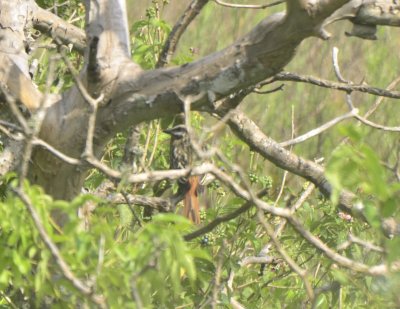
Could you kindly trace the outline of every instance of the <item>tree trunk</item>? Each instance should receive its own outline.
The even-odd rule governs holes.
[[[228,47],[192,63],[177,67],[143,71],[130,60],[129,38],[126,17],[125,0],[86,2],[86,36],[85,63],[78,78],[92,99],[103,97],[98,106],[94,139],[94,154],[100,158],[105,144],[117,133],[142,122],[173,115],[183,111],[184,102],[189,103],[192,110],[213,111],[218,100],[275,75],[292,59],[299,44],[307,37],[316,36],[326,39],[329,35],[324,27],[332,21],[356,16],[363,6],[363,1],[307,1],[293,0],[287,1],[287,11],[267,17],[251,31]],[[28,58],[24,48],[25,32],[32,22],[43,31],[47,29],[56,37],[62,32],[60,41],[66,43],[70,34],[77,50],[82,50],[84,35],[77,29],[37,7],[33,0],[6,1],[2,0],[0,19],[2,37],[0,57],[1,61],[0,80],[6,85],[13,96],[34,113],[44,100],[42,95],[31,82],[28,72]],[[76,85],[59,97],[54,97],[41,127],[39,137],[59,151],[75,159],[81,159],[87,145],[88,124],[92,108]],[[80,165],[74,165],[57,158],[47,150],[36,146],[32,156],[28,178],[34,183],[41,185],[47,193],[58,199],[71,199],[79,193],[90,166],[84,159]],[[18,167],[20,159],[15,153],[2,161],[3,171],[11,166]]]

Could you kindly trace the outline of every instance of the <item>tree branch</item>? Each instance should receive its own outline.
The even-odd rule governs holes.
[[[367,93],[378,96],[396,99],[400,98],[400,91],[392,91],[384,89],[369,86],[364,84],[360,85],[357,85],[345,83],[340,83],[322,79],[311,76],[304,76],[289,72],[282,72],[275,75],[272,79],[272,81],[291,81],[307,83],[321,87],[332,89],[335,89],[347,92],[352,91]],[[270,80],[268,83],[272,82]]]
[[[156,67],[158,68],[163,67],[170,62],[170,59],[175,52],[178,43],[182,35],[193,20],[201,11],[203,7],[207,4],[209,0],[193,0],[182,15],[174,26],[165,43],[163,49],[160,54]]]
[[[37,9],[34,13],[32,20],[34,28],[49,36],[53,38],[57,41],[68,46],[72,45],[73,49],[82,54],[83,54],[87,44],[86,40],[86,36],[83,30],[65,21],[59,17],[52,13],[37,6]]]

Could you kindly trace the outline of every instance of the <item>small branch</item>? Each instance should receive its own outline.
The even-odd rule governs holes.
[[[220,0],[213,0],[213,1],[222,6],[232,8],[254,9],[263,9],[275,6],[281,4],[286,2],[283,0],[276,1],[269,4],[259,5],[251,5],[239,4],[235,4],[224,2]]]
[[[249,201],[245,203],[240,207],[234,211],[226,215],[219,217],[216,218],[212,221],[203,227],[195,231],[184,236],[184,240],[189,241],[194,239],[213,230],[216,227],[222,223],[225,222],[232,220],[250,209],[254,205],[253,203]],[[261,198],[267,194],[269,190],[265,189],[261,191],[257,194],[257,198]]]
[[[340,116],[336,118],[335,118],[319,127],[312,130],[302,135],[290,140],[283,142],[279,143],[280,147],[285,147],[301,143],[309,139],[318,135],[331,128],[337,124],[345,120],[352,118],[357,117],[356,115],[358,111],[359,110],[355,109],[345,114]]]
[[[123,191],[122,190],[121,195],[122,195],[124,200],[124,204],[126,204],[129,208],[131,212],[131,213],[135,219],[139,226],[140,227],[142,227],[142,223],[133,206],[130,199],[129,198],[127,193]],[[133,225],[132,226],[133,228]]]
[[[341,266],[352,270],[358,272],[373,276],[378,276],[385,275],[392,271],[400,271],[400,263],[396,262],[392,263],[390,269],[386,264],[382,264],[373,266],[369,266],[365,264],[352,260],[346,257],[341,255],[330,248],[317,237],[315,236],[302,225],[297,219],[290,215],[287,219],[293,228],[307,241],[313,246],[321,251],[323,254],[336,263]]]
[[[390,98],[399,99],[400,97],[400,92],[396,91],[391,91],[366,85],[358,85],[342,83],[334,82],[327,80],[321,79],[311,76],[304,76],[298,75],[294,73],[288,72],[281,72],[273,77],[273,81],[291,81],[307,83],[315,85],[321,87],[343,91],[347,92],[352,91],[367,93],[378,96]]]
[[[381,104],[385,98],[380,96],[381,97],[378,97],[371,108],[364,114],[364,118],[369,118],[369,116],[375,112]],[[387,87],[387,88],[385,89],[390,91],[395,88],[400,81],[400,77],[398,77],[392,81]]]
[[[133,173],[138,171],[137,161],[141,153],[140,144],[140,131],[142,126],[140,125],[136,125],[138,126],[132,126],[129,130],[126,143],[125,143],[123,159],[122,160],[124,165],[129,166],[129,168],[132,168]]]
[[[170,59],[175,52],[179,41],[182,35],[190,24],[194,19],[201,11],[203,7],[207,4],[209,0],[193,0],[182,15],[174,26],[165,43],[163,49],[160,54],[156,67],[159,68],[163,67],[170,62]]]
[[[357,120],[366,125],[380,130],[392,132],[400,132],[400,127],[390,127],[378,124],[375,123],[368,120],[364,117],[361,116],[357,114],[354,115],[354,116]]]
[[[45,149],[51,153],[58,158],[67,163],[73,165],[81,165],[82,161],[78,159],[70,157],[63,153],[58,150],[46,142],[38,138],[34,138],[32,141],[32,144],[35,145],[39,146]]]
[[[280,200],[284,190],[288,173],[285,169],[281,184],[279,192],[274,204],[275,208],[278,204],[278,203]],[[294,107],[292,104],[291,122],[291,137],[293,140],[295,133],[294,114]],[[292,151],[293,147],[292,148],[291,146],[290,151]]]
[[[133,205],[138,205],[152,208],[161,211],[166,212],[170,212],[173,208],[173,203],[171,200],[157,197],[147,197],[147,196],[127,194],[126,198],[120,194],[117,194],[107,198],[108,201],[115,204],[125,204],[128,202]]]
[[[311,183],[307,183],[307,187],[303,192],[296,202],[290,207],[290,209],[293,215],[298,209],[299,209],[310,196],[314,190],[315,189],[315,185]],[[278,237],[280,236],[287,223],[287,220],[283,220],[278,226],[275,231],[275,236]]]
[[[216,267],[213,282],[213,286],[211,298],[211,307],[212,309],[216,309],[217,308],[218,298],[221,288],[221,277],[222,269],[224,262],[224,253],[226,245],[224,241],[223,243],[220,247],[216,257],[217,259]]]
[[[363,240],[359,238],[352,234],[349,234],[348,239],[347,241],[342,244],[338,246],[337,250],[339,251],[343,251],[344,250],[351,246],[353,244],[357,244],[365,248],[366,250],[371,251],[375,251],[381,253],[385,253],[385,250],[381,247],[375,245],[369,242]]]
[[[300,157],[280,146],[277,142],[265,135],[257,125],[242,112],[234,109],[231,113],[228,124],[237,136],[247,144],[253,150],[259,153],[265,158],[277,166],[302,177],[310,181],[316,185],[325,196],[331,196],[332,188],[324,175],[324,168],[318,164]],[[352,213],[352,212],[362,216],[359,210],[353,207],[353,201],[356,197],[352,192],[346,191],[342,191],[339,198],[339,206],[347,212]],[[220,105],[224,108],[218,108],[214,111],[222,118],[229,109],[229,103],[226,102]]]
[[[341,73],[339,64],[338,60],[338,56],[339,50],[337,47],[333,47],[332,54],[332,60],[335,73],[338,80],[343,83],[347,84],[351,84],[350,81],[349,81],[345,79],[344,78]]]
[[[6,294],[2,291],[0,291],[0,295],[8,304],[12,309],[18,309],[18,308]]]
[[[259,94],[269,94],[279,91],[283,91],[283,89],[285,85],[286,84],[283,84],[279,85],[279,86],[269,90],[264,91],[258,90],[256,87],[253,91],[254,93]]]
[[[1,93],[4,97],[12,113],[16,118],[24,133],[30,132],[30,129],[27,121],[18,107],[16,98],[11,94],[7,88],[7,85],[6,85],[1,82],[0,83],[0,91]]]

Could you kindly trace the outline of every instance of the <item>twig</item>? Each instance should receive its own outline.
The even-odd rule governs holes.
[[[182,35],[190,24],[194,19],[201,11],[204,6],[208,3],[208,0],[193,0],[189,5],[183,14],[174,26],[168,37],[160,54],[156,67],[159,68],[163,67],[170,62],[170,59],[175,52],[179,41]]]
[[[269,94],[279,91],[283,90],[283,89],[285,85],[286,84],[283,84],[279,85],[279,86],[269,90],[264,91],[258,90],[256,87],[253,91],[254,93],[259,94]]]
[[[125,191],[121,191],[121,193],[124,198],[125,202],[128,206],[133,216],[140,227],[142,227],[142,224],[133,206],[133,205],[130,200],[127,193]]]
[[[276,1],[268,4],[260,5],[253,5],[237,4],[233,4],[221,1],[222,0],[215,0],[213,1],[220,5],[225,7],[234,8],[254,9],[263,9],[271,7],[284,3],[286,1],[282,0]]]
[[[189,241],[211,231],[220,224],[231,220],[237,217],[241,214],[249,210],[254,205],[253,203],[249,201],[245,203],[240,207],[234,211],[226,215],[219,217],[216,218],[205,226],[191,233],[187,234],[184,236],[184,240]],[[267,194],[269,190],[268,189],[264,189],[257,194],[257,195],[260,199],[261,198]]]
[[[140,162],[141,162],[140,165],[141,165],[139,169],[139,170],[143,170],[143,169],[146,165],[145,163],[147,154],[151,139],[152,123],[149,123],[147,131],[145,144],[142,156]]]
[[[341,73],[339,64],[338,60],[338,56],[339,50],[337,47],[333,47],[332,54],[332,60],[334,69],[336,76],[340,82],[348,84],[351,84],[350,81],[349,81],[345,79],[344,78]]]
[[[53,81],[55,74],[55,60],[59,57],[57,56],[50,59],[48,74],[46,81],[45,88],[45,92],[37,110],[35,111],[30,120],[31,126],[30,124],[29,129],[25,128],[25,144],[22,157],[20,164],[19,179],[19,185],[22,189],[23,182],[26,177],[28,173],[29,166],[31,157],[33,150],[33,140],[39,135],[42,125],[47,113],[47,111],[50,106],[50,102],[49,97],[51,85]]]
[[[371,108],[365,113],[364,118],[367,118],[376,111],[383,101],[384,97],[380,97],[382,96],[378,97]],[[391,90],[400,82],[400,77],[394,79],[387,87],[386,89],[390,91]]]
[[[357,114],[354,115],[354,116],[357,120],[366,125],[380,130],[392,132],[400,132],[400,127],[390,127],[378,124],[375,123],[368,120],[364,117],[361,116]]]
[[[326,256],[331,260],[341,266],[352,270],[358,272],[373,276],[379,276],[384,275],[391,271],[400,271],[400,263],[393,263],[390,268],[387,264],[382,264],[373,266],[369,266],[360,262],[355,261],[348,258],[339,254],[329,247],[318,238],[305,228],[297,219],[290,215],[287,219],[293,228],[307,241],[313,246],[318,249]]]
[[[40,146],[45,149],[51,153],[55,156],[67,163],[73,165],[77,165],[77,166],[82,164],[82,161],[78,159],[74,158],[71,157],[61,152],[46,142],[38,138],[34,138],[32,141],[32,145]]]
[[[142,309],[143,307],[143,303],[141,299],[140,294],[137,288],[137,286],[135,280],[137,278],[133,278],[131,281],[131,291],[134,301],[135,299],[135,304],[138,309]]]
[[[304,134],[290,140],[285,141],[278,144],[282,147],[285,147],[301,143],[324,132],[337,124],[347,119],[353,118],[357,116],[358,109],[354,109],[349,112],[345,114],[335,118],[319,127],[312,130]]]
[[[246,266],[252,264],[278,264],[280,260],[272,256],[267,256],[269,255],[266,256],[248,256],[242,259],[239,263],[240,266]]]
[[[381,247],[377,246],[369,242],[363,240],[359,238],[352,234],[349,234],[348,239],[347,241],[337,247],[338,251],[341,251],[346,249],[353,244],[357,244],[365,248],[366,250],[380,252],[378,253],[383,253],[386,251]]]
[[[391,91],[362,84],[363,85],[357,85],[341,83],[331,81],[317,78],[312,76],[304,76],[289,72],[281,72],[273,77],[273,81],[291,81],[307,83],[315,85],[321,87],[343,91],[347,92],[352,91],[367,93],[378,96],[383,97],[398,99],[400,98],[400,91]]]
[[[117,204],[124,204],[128,202],[133,205],[143,206],[158,210],[164,212],[170,212],[173,206],[172,200],[158,197],[151,197],[139,195],[126,194],[126,197],[121,194],[117,194],[110,197],[105,197],[110,203]]]
[[[83,155],[84,157],[93,155],[93,142],[96,123],[97,111],[99,103],[103,101],[104,95],[102,92],[97,98],[93,98],[89,93],[86,88],[81,81],[77,72],[68,58],[65,53],[65,48],[61,47],[60,53],[64,61],[72,75],[76,85],[82,96],[89,105],[90,107],[90,112],[88,122],[88,126],[86,139],[85,148]],[[89,66],[94,60],[92,56],[89,60]]]

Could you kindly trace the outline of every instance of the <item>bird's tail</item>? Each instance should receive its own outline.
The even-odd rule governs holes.
[[[200,224],[200,212],[198,196],[199,177],[197,176],[190,176],[188,180],[189,185],[189,189],[186,193],[184,199],[184,208],[183,212],[184,216],[196,224]]]

